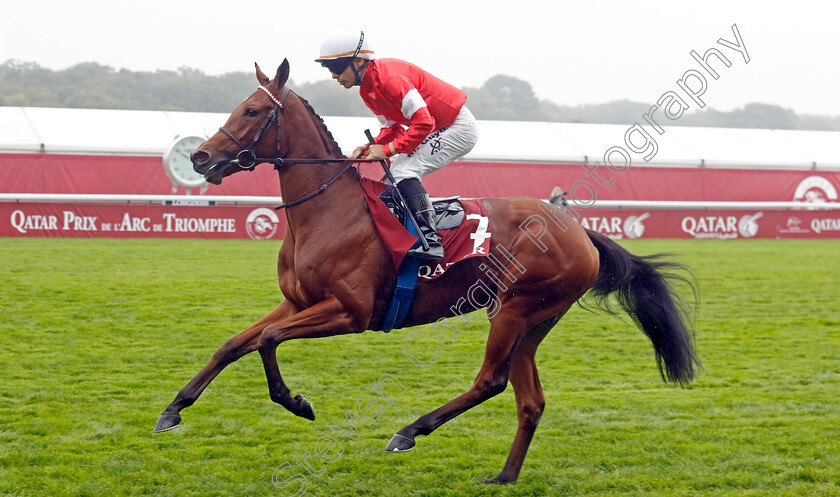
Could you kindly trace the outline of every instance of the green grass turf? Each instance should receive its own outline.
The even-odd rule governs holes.
[[[428,368],[417,367],[404,356],[404,342],[412,330],[288,342],[277,349],[282,372],[293,393],[306,393],[319,416],[314,423],[295,417],[269,400],[259,357],[253,353],[228,367],[184,415],[180,428],[161,434],[151,433],[158,414],[226,339],[272,309],[280,299],[274,268],[278,243],[245,241],[32,239],[0,239],[0,495],[15,496],[232,496],[292,496],[299,485],[275,488],[271,475],[288,461],[292,466],[278,472],[279,482],[300,471],[309,480],[306,495],[325,496],[840,496],[840,241],[737,240],[733,241],[641,240],[621,242],[635,253],[674,252],[693,269],[702,294],[697,314],[697,348],[706,370],[686,390],[661,383],[650,344],[629,322],[574,307],[543,343],[537,358],[548,404],[517,485],[481,487],[475,481],[495,475],[503,466],[516,426],[512,388],[448,423],[404,454],[389,454],[382,449],[393,432],[469,388],[481,361],[488,324],[482,314],[472,314],[473,325]],[[354,441],[329,431],[332,425],[346,426],[345,416],[384,373],[393,374],[405,387],[373,422],[357,421],[358,438]],[[318,439],[331,434],[342,444],[340,458],[326,465],[310,455],[315,477],[296,464],[294,454],[314,453]],[[434,336],[429,332],[415,342],[418,355],[432,352]]]

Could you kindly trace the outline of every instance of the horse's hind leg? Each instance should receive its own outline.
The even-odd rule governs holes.
[[[279,306],[253,326],[229,339],[223,346],[218,349],[205,367],[186,385],[179,391],[175,398],[166,408],[160,416],[154,429],[155,433],[170,430],[178,426],[181,420],[180,411],[194,403],[204,390],[225,367],[245,355],[257,349],[260,336],[267,325],[294,314],[296,310],[288,301],[283,301]]]
[[[530,330],[517,347],[512,358],[509,379],[514,389],[516,401],[518,418],[518,428],[514,441],[503,470],[494,478],[486,480],[479,483],[510,483],[516,481],[545,405],[545,401],[538,375],[535,359],[537,349],[544,338],[562,316],[558,315]]]
[[[485,349],[484,361],[473,385],[468,391],[439,408],[421,417],[395,434],[386,446],[386,450],[393,452],[401,452],[409,450],[415,445],[415,437],[419,435],[427,435],[449,420],[469,409],[500,393],[506,388],[511,359],[518,342],[528,331],[525,324],[526,320],[513,311],[503,316],[503,310],[492,321],[489,335]]]

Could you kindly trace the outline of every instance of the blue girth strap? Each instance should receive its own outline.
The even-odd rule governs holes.
[[[395,290],[387,312],[380,329],[381,331],[388,332],[392,329],[401,328],[411,306],[413,295],[417,284],[420,259],[413,257],[404,257],[400,265]],[[407,229],[412,235],[419,236],[411,223],[408,223]]]

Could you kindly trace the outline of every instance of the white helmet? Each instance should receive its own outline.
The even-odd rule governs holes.
[[[321,63],[325,61],[346,57],[357,57],[370,60],[374,59],[374,52],[367,40],[363,31],[359,30],[344,30],[328,37],[322,44],[318,57],[315,61]]]

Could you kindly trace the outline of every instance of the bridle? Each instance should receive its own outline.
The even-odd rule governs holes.
[[[279,149],[281,138],[279,114],[285,108],[284,103],[290,91],[289,87],[284,86],[279,98],[274,95],[263,85],[257,87],[267,94],[275,104],[258,130],[250,145],[246,146],[230,132],[223,127],[218,128],[221,132],[231,139],[240,149],[235,159],[229,162],[245,170],[253,171],[259,163],[269,163],[274,164],[274,169],[279,172],[281,167],[287,163],[348,163],[345,167],[316,190],[296,200],[282,204],[274,209],[277,210],[298,205],[316,196],[325,190],[358,162],[370,162],[370,160],[345,158],[335,159],[290,158],[277,157],[273,158],[260,158],[256,156],[256,147],[265,132],[272,123],[276,123],[278,127],[276,150]]]
[[[269,126],[274,122],[278,122],[279,113],[284,107],[284,102],[290,91],[290,88],[284,86],[279,98],[275,97],[268,89],[261,85],[258,88],[267,94],[275,104],[258,130],[250,145],[246,146],[230,132],[223,127],[218,129],[233,141],[240,149],[240,151],[231,163],[237,165],[241,168],[247,170],[253,170],[259,162],[273,162],[272,160],[260,159],[256,157],[255,150],[258,143]],[[280,134],[278,129],[277,141],[279,146],[280,138]]]

